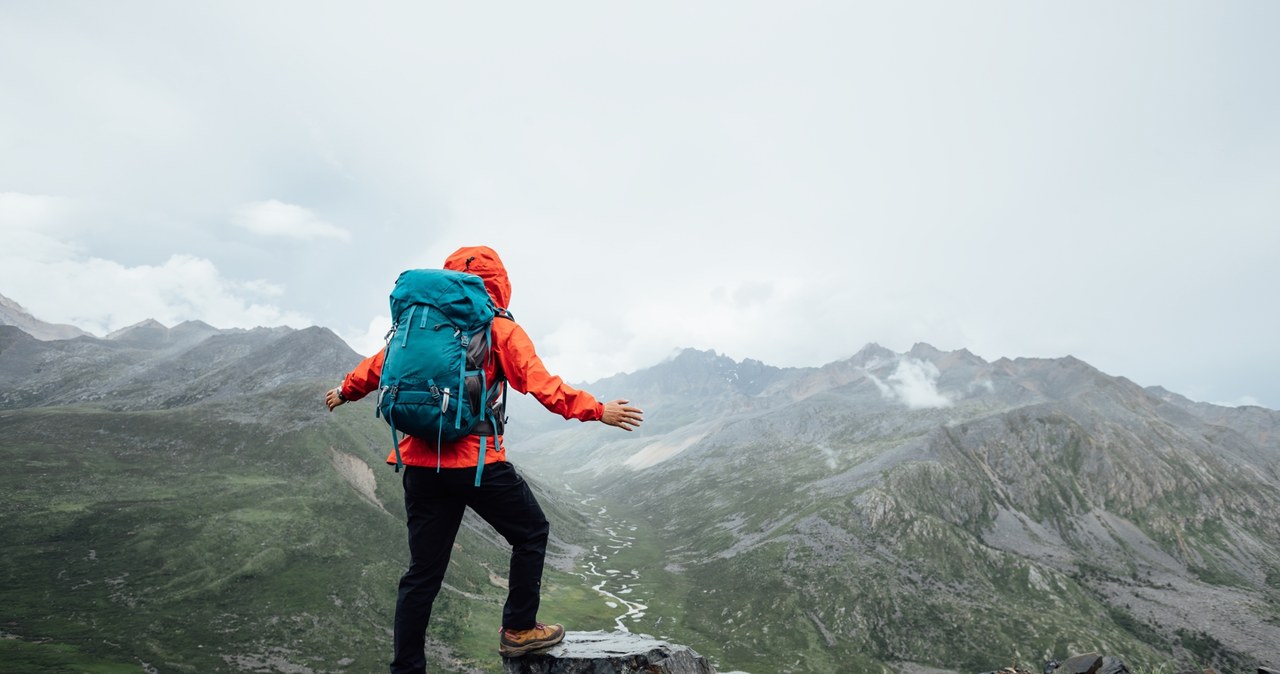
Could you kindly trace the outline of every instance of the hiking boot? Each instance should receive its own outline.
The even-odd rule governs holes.
[[[561,624],[549,625],[538,623],[534,628],[527,630],[515,630],[505,629],[501,630],[499,654],[505,657],[511,657],[520,656],[532,651],[550,647],[559,643],[564,639],[565,631]]]

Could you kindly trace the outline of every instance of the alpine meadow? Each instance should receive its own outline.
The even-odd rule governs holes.
[[[1227,674],[1280,664],[1280,411],[1216,406],[1105,373],[1076,358],[994,360],[918,344],[906,353],[850,343],[849,358],[820,367],[786,368],[686,349],[651,367],[589,383],[602,396],[627,395],[645,408],[646,426],[630,435],[558,420],[521,395],[510,401],[506,440],[512,460],[534,486],[553,527],[541,614],[574,630],[626,630],[691,646],[725,672],[984,672],[1015,664],[1038,671],[1046,661],[1091,651],[1116,656],[1138,673],[1211,668]],[[103,337],[65,333],[6,302],[0,319],[0,541],[1,672],[219,672],[346,673],[382,671],[389,655],[396,585],[407,558],[399,477],[385,462],[393,440],[369,401],[326,412],[321,396],[361,358],[328,328],[221,329],[195,321],[168,327],[151,320]],[[502,672],[495,647],[506,583],[507,547],[492,530],[468,513],[428,633],[433,671]]]

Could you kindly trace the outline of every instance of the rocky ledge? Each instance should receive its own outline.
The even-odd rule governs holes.
[[[705,658],[686,646],[675,645],[644,635],[616,632],[592,631],[588,632],[567,632],[564,641],[549,649],[514,658],[504,660],[505,674],[717,674],[715,670]]]
[[[716,670],[706,659],[687,646],[672,644],[649,636],[622,632],[591,631],[587,632],[567,632],[563,642],[554,647],[520,657],[504,659],[504,674],[716,674]],[[1132,674],[1131,670],[1118,658],[1090,652],[1064,660],[1047,662],[1042,674]],[[1021,667],[1008,667],[982,674],[1041,674]],[[1183,674],[1220,674],[1210,669],[1177,672]],[[1260,666],[1257,674],[1280,674],[1277,670]]]
[[[1131,670],[1118,658],[1111,656],[1101,656],[1095,652],[1074,656],[1063,662],[1051,661],[1045,665],[1044,674],[1132,674]],[[982,673],[985,674],[1037,674],[1022,667],[1008,667],[1003,669]],[[1213,669],[1178,670],[1177,674],[1221,674]],[[1267,667],[1259,667],[1256,674],[1280,674],[1280,672]]]

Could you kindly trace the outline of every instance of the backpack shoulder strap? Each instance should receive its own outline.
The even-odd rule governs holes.
[[[502,369],[501,361],[495,358],[495,378],[494,385],[501,383],[505,385],[506,379],[505,375]],[[497,308],[495,311],[495,318],[502,318],[515,323],[514,315],[506,308]],[[491,338],[490,343],[490,349],[493,350],[494,346]]]

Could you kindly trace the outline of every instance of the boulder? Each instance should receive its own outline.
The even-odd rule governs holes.
[[[1097,671],[1097,674],[1132,674],[1123,661],[1113,656],[1105,656],[1100,667]]]
[[[1075,656],[1063,661],[1055,672],[1055,674],[1097,674],[1103,663],[1103,658],[1096,653],[1088,653]]]
[[[676,645],[645,635],[620,632],[591,631],[587,632],[568,632],[561,643],[548,649],[504,660],[505,674],[715,674],[715,670],[705,658],[686,646]]]

